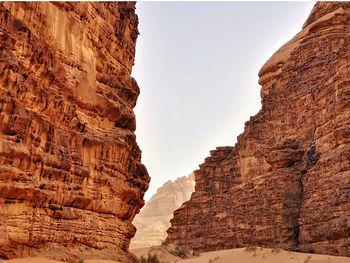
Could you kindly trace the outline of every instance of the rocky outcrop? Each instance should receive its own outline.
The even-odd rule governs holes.
[[[144,203],[143,196],[148,186],[149,178],[145,167],[140,163],[141,152],[135,141],[135,117],[133,111],[139,92],[138,84],[130,75],[134,59],[138,20],[135,14],[135,3],[121,2],[82,2],[1,2],[0,7],[0,198],[0,258],[10,258],[52,251],[50,255],[73,256],[111,258],[125,258],[130,240],[134,235],[135,229],[131,222]]]
[[[195,173],[196,189],[190,200],[175,211],[168,234],[167,240],[200,251],[214,250],[252,245],[277,246],[301,251],[350,256],[350,68],[350,25],[350,4],[337,2],[319,2],[315,6],[302,31],[273,55],[260,71],[262,107],[258,114],[250,119],[246,124],[244,133],[239,136],[235,147],[224,147],[216,148]]]
[[[159,188],[157,191],[145,205],[137,216],[136,215],[133,223],[137,229],[136,235],[131,242],[130,248],[141,248],[159,245],[166,239],[166,231],[170,226],[170,220],[173,216],[173,212],[181,206],[184,202],[189,200],[194,190],[195,183],[193,173],[188,176],[179,178],[174,181],[169,181]]]

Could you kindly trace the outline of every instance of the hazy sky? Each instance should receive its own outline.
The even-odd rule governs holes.
[[[237,136],[244,131],[244,123],[261,109],[260,88],[258,81],[258,73],[263,64],[285,43],[300,31],[315,2],[138,2],[136,12],[139,17],[139,28],[140,34],[137,41],[135,66],[132,74],[138,82],[141,91],[135,111],[137,124],[136,134],[138,143],[142,151],[142,161],[147,167],[151,180],[150,187],[144,199],[149,199],[164,182],[187,175],[196,170],[213,149],[219,146],[235,145]]]

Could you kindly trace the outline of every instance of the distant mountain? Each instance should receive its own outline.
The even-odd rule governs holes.
[[[189,174],[191,175],[179,178],[174,182],[170,180],[160,187],[157,191],[141,210],[141,211],[134,219],[133,223],[137,229],[136,235],[131,242],[130,248],[138,248],[159,245],[166,237],[166,231],[170,226],[170,220],[173,216],[173,212],[181,206],[185,201],[189,200],[194,189],[195,184],[194,179],[194,174]]]

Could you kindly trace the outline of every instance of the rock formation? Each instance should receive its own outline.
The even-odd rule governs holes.
[[[149,178],[145,167],[140,163],[141,152],[135,141],[135,117],[133,111],[139,92],[138,84],[130,75],[134,59],[138,20],[135,14],[135,3],[121,2],[90,3],[54,2],[1,2],[0,7],[0,190],[0,258],[10,258],[37,254],[43,252],[60,257],[73,256],[110,258],[126,260],[128,246],[136,230],[131,222],[144,203],[143,196],[148,186]]]
[[[174,212],[167,240],[198,251],[205,251],[254,245],[277,246],[300,251],[350,256],[350,23],[350,3],[332,2],[319,2],[315,6],[301,32],[276,52],[262,68],[259,74],[260,78],[262,103],[261,111],[246,123],[244,133],[239,136],[235,147],[222,147],[215,149],[195,173],[196,187],[191,199]]]
[[[159,245],[166,239],[166,231],[170,226],[170,220],[173,216],[173,212],[181,206],[184,202],[189,200],[194,190],[195,183],[193,174],[188,175],[190,176],[178,178],[175,182],[169,181],[167,182],[157,190],[157,191],[141,210],[139,214],[135,218],[133,223],[137,229],[136,235],[131,242],[130,248],[141,248]]]

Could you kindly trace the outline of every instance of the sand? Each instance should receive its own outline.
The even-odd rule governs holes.
[[[31,257],[29,258],[20,258],[8,260],[3,260],[3,262],[8,263],[59,263],[61,262],[49,259],[42,257]],[[2,263],[1,260],[0,263]]]
[[[0,263],[4,262],[5,263],[62,263],[62,261],[57,261],[42,257],[31,257],[29,258],[22,258],[7,260],[0,261]],[[116,263],[116,261],[106,260],[94,259],[90,259],[92,260],[84,260],[84,263]]]
[[[244,248],[217,251],[202,253],[199,256],[186,259],[182,259],[170,254],[163,246],[156,246],[158,247],[143,248],[132,250],[130,251],[140,258],[141,254],[147,257],[148,253],[155,254],[164,262],[171,263],[175,262],[178,263],[251,263],[350,263],[350,258],[315,254],[311,254],[291,252],[280,249],[270,249],[257,247],[256,249],[252,248],[248,249]],[[61,261],[57,261],[41,257],[34,257],[32,258],[25,258],[6,260],[2,261],[6,263],[62,263]],[[84,263],[116,263],[116,261],[92,259],[90,260],[84,260]]]
[[[186,263],[202,263],[206,262],[225,263],[239,262],[254,263],[262,262],[271,263],[302,263],[306,262],[311,263],[319,263],[323,262],[326,263],[330,262],[335,263],[343,263],[350,262],[350,258],[340,257],[335,257],[324,255],[310,254],[291,252],[286,251],[282,250],[277,251],[273,251],[270,249],[265,249],[261,250],[259,247],[256,251],[247,252],[245,248],[238,248],[240,249],[225,250],[214,252],[203,253],[200,257],[181,261],[181,262]]]
[[[154,251],[158,251],[157,254],[161,260],[170,263],[174,262],[181,263],[253,263],[350,263],[350,258],[315,254],[311,254],[291,252],[280,249],[272,249],[256,247],[256,249],[252,248],[250,249],[242,248],[225,250],[202,253],[198,257],[194,257],[186,259],[174,259],[173,255],[166,255],[170,253],[163,253],[161,257],[159,256],[161,248],[152,247],[154,248],[148,248],[131,250],[132,253],[139,257],[142,255],[147,256],[149,250],[152,255]]]

